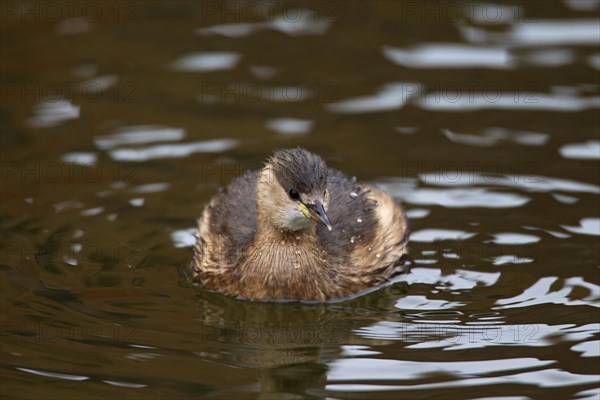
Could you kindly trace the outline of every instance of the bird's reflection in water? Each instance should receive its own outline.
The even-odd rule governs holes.
[[[374,316],[374,310],[391,309],[398,297],[406,294],[406,284],[397,283],[364,296],[337,303],[322,303],[310,304],[295,302],[250,302],[202,290],[198,291],[199,313],[202,338],[214,352],[210,357],[233,366],[257,369],[260,387],[251,389],[260,391],[262,398],[295,398],[312,394],[323,393],[327,379],[328,363],[340,357],[343,350],[342,344],[372,345],[385,344],[385,340],[364,339],[354,334],[355,330],[375,323],[382,315]],[[397,320],[403,318],[397,314],[390,314],[390,319]]]

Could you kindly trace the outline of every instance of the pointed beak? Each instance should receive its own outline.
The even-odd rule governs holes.
[[[310,218],[315,221],[327,227],[328,231],[332,231],[332,226],[326,213],[322,203],[318,201],[313,204],[307,204],[306,206],[308,210]]]

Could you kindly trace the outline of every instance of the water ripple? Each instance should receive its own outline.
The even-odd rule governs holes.
[[[442,173],[424,173],[419,175],[420,180],[425,183],[430,185],[445,186],[455,186],[488,185],[517,188],[532,192],[548,192],[559,191],[581,193],[587,193],[600,194],[600,186],[593,184],[580,182],[573,180],[543,176],[535,175],[517,175],[484,174],[479,172],[445,171]]]
[[[580,226],[575,226],[562,225],[560,226],[572,233],[576,233],[585,235],[600,236],[600,218],[584,218],[580,220]]]
[[[432,92],[419,97],[410,103],[430,111],[449,111],[464,112],[489,109],[512,110],[529,110],[575,112],[600,108],[600,96],[578,97],[563,95],[556,95],[541,93],[500,92],[492,93],[455,92]]]
[[[94,140],[95,145],[102,150],[107,150],[124,145],[141,144],[168,141],[177,141],[184,138],[185,134],[183,129],[149,125],[142,125],[138,126],[128,126],[119,128],[115,133],[109,135],[96,137]]]
[[[545,144],[549,139],[549,135],[544,133],[532,132],[527,132],[513,131],[508,129],[495,127],[491,127],[482,131],[481,135],[462,134],[454,132],[448,129],[443,131],[444,135],[450,140],[455,143],[478,146],[494,146],[503,141],[509,141],[524,145],[540,146]]]
[[[26,120],[26,124],[35,128],[44,128],[56,126],[68,120],[78,119],[80,115],[80,106],[76,106],[69,100],[63,99],[65,100],[41,102],[34,107],[34,115]]]
[[[197,29],[196,33],[203,36],[220,35],[231,38],[243,38],[260,31],[269,29],[284,33],[290,36],[319,35],[325,34],[332,24],[333,20],[322,18],[309,9],[296,9],[296,15],[291,16],[287,15],[276,16],[267,22],[240,23],[223,24]]]
[[[508,36],[513,42],[521,46],[542,45],[572,44],[581,45],[592,45],[600,43],[600,26],[597,20],[589,19],[573,19],[569,20],[540,20],[535,23],[517,23],[512,26]]]
[[[487,46],[483,47],[446,43],[428,43],[408,50],[404,50],[387,46],[383,46],[382,51],[385,57],[391,61],[399,65],[412,68],[461,68],[482,67],[500,69],[512,68],[514,64],[508,54],[507,48]]]
[[[582,143],[575,143],[563,145],[559,150],[560,154],[565,158],[571,159],[592,160],[600,160],[600,141],[592,140]]]
[[[455,362],[435,362],[377,359],[362,357],[358,358],[339,359],[330,364],[330,370],[328,374],[328,382],[361,381],[371,380],[376,381],[387,380],[391,381],[414,380],[442,372],[446,375],[456,377],[469,377],[473,375],[486,375],[509,371],[543,367],[556,362],[551,360],[541,360],[533,358],[526,358],[491,360]]]
[[[241,55],[233,52],[200,52],[185,55],[169,64],[169,69],[174,71],[193,72],[208,72],[233,69],[237,65],[241,58]]]
[[[407,203],[417,205],[436,205],[451,208],[470,208],[474,207],[489,208],[510,208],[519,207],[530,201],[530,197],[504,192],[496,192],[481,188],[441,189],[416,189],[406,193],[404,186],[398,187],[392,183],[378,184],[378,185],[395,196],[403,200]]]
[[[59,379],[73,381],[84,381],[90,379],[89,377],[80,375],[76,375],[60,373],[53,372],[40,370],[29,368],[24,368],[16,367],[17,370],[28,373],[41,376]]]
[[[186,143],[158,145],[143,148],[131,149],[114,149],[109,152],[111,158],[117,161],[129,161],[136,162],[147,161],[152,159],[185,157],[195,153],[211,153],[222,152],[233,148],[238,145],[238,141],[231,139],[214,139],[216,140],[201,141]]]
[[[328,384],[325,389],[333,391],[348,391],[353,392],[370,391],[417,390],[446,389],[456,387],[465,387],[509,384],[513,385],[515,384],[530,385],[545,388],[551,388],[596,383],[597,379],[597,375],[591,375],[571,373],[560,369],[545,369],[547,370],[536,371],[510,375],[486,378],[472,378],[454,381],[448,381],[436,383],[409,385],[404,386],[400,385],[380,385],[358,384]]]
[[[409,99],[421,91],[421,85],[413,82],[396,82],[387,84],[380,89],[375,95],[353,98],[340,101],[333,104],[329,104],[325,105],[325,110],[336,113],[351,113],[355,114],[360,113],[379,112],[400,109],[407,103]]]
[[[497,306],[492,309],[499,309],[520,308],[549,303],[554,304],[560,304],[570,306],[577,306],[582,305],[600,308],[600,286],[584,281],[582,277],[576,277],[565,279],[563,283],[563,287],[559,290],[554,291],[551,289],[555,283],[559,281],[559,277],[543,277],[530,287],[526,289],[520,294],[511,298],[499,299],[496,302]],[[581,299],[572,299],[569,297],[577,288],[583,288],[590,294],[586,297]]]
[[[289,118],[278,118],[267,121],[267,128],[275,131],[283,135],[303,135],[309,133],[315,121],[303,119]]]

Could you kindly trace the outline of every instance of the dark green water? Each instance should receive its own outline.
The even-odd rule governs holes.
[[[511,3],[386,1],[323,2],[10,2],[0,2],[1,131],[1,398],[210,398],[227,399],[264,398],[600,399],[600,286],[600,131],[600,34],[597,1],[564,0]],[[209,293],[191,285],[182,273],[191,256],[190,240],[197,216],[218,188],[246,170],[258,168],[274,148],[301,145],[322,155],[330,165],[391,192],[404,205],[410,218],[412,271],[394,285],[347,302],[325,305],[251,303]]]

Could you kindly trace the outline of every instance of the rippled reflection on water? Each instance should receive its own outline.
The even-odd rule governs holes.
[[[92,3],[103,11],[100,18],[78,9],[49,15],[48,3],[3,4],[1,147],[2,396],[24,398],[143,397],[210,398],[402,398],[600,398],[599,243],[600,230],[599,45],[598,0],[566,0],[507,4],[463,2],[270,2]],[[303,145],[323,155],[331,165],[385,189],[404,204],[411,226],[411,272],[382,288],[359,297],[326,305],[245,302],[197,289],[186,278],[196,218],[218,188],[246,170],[258,168],[275,147]]]

